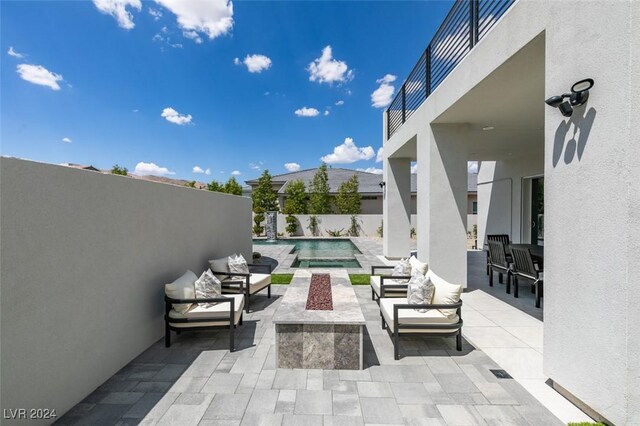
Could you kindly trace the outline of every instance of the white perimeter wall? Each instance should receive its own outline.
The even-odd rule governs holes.
[[[342,229],[346,232],[351,225],[351,220],[349,215],[317,215],[321,232],[321,236],[329,236],[327,230],[337,230]],[[382,222],[383,214],[362,214],[358,216],[358,221],[360,228],[360,236],[366,236],[375,237],[379,236],[377,231]],[[302,236],[311,237],[313,236],[308,228],[310,215],[294,215],[298,220],[298,228],[295,236]],[[287,238],[289,235],[286,231],[286,215],[282,214],[278,214],[278,232],[284,234]],[[468,214],[467,217],[467,227],[469,232],[472,232],[473,226],[477,224],[477,215]],[[411,214],[411,227],[417,230],[417,215]]]
[[[251,200],[247,198],[14,159],[2,158],[0,163],[1,201],[1,358],[2,408],[56,408],[58,417],[81,400],[130,361],[163,336],[164,327],[163,285],[190,269],[199,275],[206,267],[208,259],[238,252],[251,257]]]

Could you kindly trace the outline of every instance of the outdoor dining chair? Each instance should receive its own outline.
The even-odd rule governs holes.
[[[530,250],[528,249],[512,247],[511,249],[514,262],[513,266],[514,284],[514,297],[518,297],[518,291],[519,279],[532,282],[535,294],[535,304],[536,308],[540,308],[540,300],[543,295],[543,271],[536,268]]]
[[[512,264],[507,256],[505,245],[502,242],[490,240],[488,241],[489,247],[489,252],[491,260],[489,264],[490,275],[489,276],[489,285],[493,287],[493,273],[498,271],[499,277],[499,282],[502,282],[503,273],[507,275],[507,279],[506,288],[507,294],[510,294],[512,268]]]
[[[492,235],[487,235],[487,242],[490,241],[498,241],[502,243],[506,246],[510,244],[509,235],[507,234],[490,234]],[[489,272],[490,259],[491,259],[489,250],[488,252],[487,250],[487,255],[486,270],[488,276],[490,271]],[[510,257],[507,253],[507,260],[510,261]]]

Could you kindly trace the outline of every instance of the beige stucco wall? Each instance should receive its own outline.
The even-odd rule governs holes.
[[[251,257],[251,201],[247,198],[14,159],[2,158],[0,164],[1,202],[1,360],[2,408],[55,408],[59,416],[80,401],[130,361],[163,336],[163,286],[189,269],[198,274],[204,270],[208,259],[237,252]]]

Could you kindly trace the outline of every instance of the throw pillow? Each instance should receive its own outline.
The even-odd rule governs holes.
[[[411,265],[408,259],[401,259],[397,265],[393,268],[392,276],[411,276]],[[401,279],[396,279],[392,281],[394,281],[397,283],[406,283],[406,278],[405,280]]]
[[[221,296],[221,283],[211,271],[209,268],[194,282],[195,292],[195,298],[200,299],[215,298]],[[198,303],[199,306],[206,308],[212,307],[217,303],[213,302],[204,302],[202,303]]]
[[[231,255],[228,259],[228,263],[229,271],[231,272],[248,274],[250,273],[248,265],[246,259],[240,254],[235,255]]]
[[[198,278],[192,271],[188,270],[180,277],[171,283],[165,285],[165,292],[168,297],[175,299],[192,299],[195,297],[194,284]],[[171,305],[175,311],[183,314],[188,311],[192,304],[188,303],[183,304],[175,303]]]
[[[435,291],[432,304],[452,304],[456,303],[460,300],[460,296],[462,292],[462,286],[460,285],[451,284],[431,271],[429,271],[429,277],[435,286]],[[440,309],[441,313],[449,318],[455,318],[457,309],[453,308],[454,309]]]
[[[223,272],[229,272],[228,259],[227,257],[209,260],[210,270],[213,271],[217,278],[221,281],[229,277]]]
[[[428,270],[428,264],[420,261],[414,256],[411,256],[409,260],[412,269],[414,270],[418,270],[422,275],[426,275]]]
[[[407,304],[430,304],[433,297],[435,287],[428,277],[418,274],[414,274],[408,284],[407,299]],[[427,311],[427,309],[414,309],[418,312],[423,313]]]

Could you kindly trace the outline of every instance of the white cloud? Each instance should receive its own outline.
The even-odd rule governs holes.
[[[139,175],[156,175],[160,176],[169,175],[173,175],[176,173],[170,171],[164,167],[160,167],[154,163],[139,162],[136,166],[134,172]]]
[[[335,147],[332,154],[329,154],[321,158],[322,161],[329,164],[347,164],[362,160],[369,160],[374,157],[375,153],[371,146],[362,147],[362,148],[356,146],[352,138],[347,137],[341,145]]]
[[[478,162],[476,161],[472,161],[468,162],[468,173],[472,173],[473,174],[478,173]]]
[[[25,55],[14,50],[13,46],[10,46],[7,52],[8,55],[14,57],[19,58],[23,58]]]
[[[246,66],[249,72],[254,73],[259,73],[270,68],[272,64],[272,62],[270,58],[264,55],[258,54],[251,55],[247,55],[243,61],[242,61]],[[235,58],[233,62],[237,65],[241,64],[239,58]]]
[[[140,11],[142,7],[141,0],[93,0],[93,2],[96,7],[101,13],[109,15],[115,18],[120,27],[128,30],[135,27],[132,14],[127,10],[127,6]]]
[[[62,75],[51,72],[42,66],[38,65],[21,64],[17,66],[17,72],[22,79],[37,85],[47,86],[53,90],[60,90],[59,81],[64,81]]]
[[[286,170],[290,172],[294,172],[299,171],[301,167],[300,164],[291,162],[293,163],[285,163],[284,166]]]
[[[376,158],[376,162],[382,162],[384,158],[383,155],[383,147],[380,147],[377,152]]]
[[[299,116],[300,117],[314,117],[318,115],[319,115],[319,111],[317,109],[313,108],[304,107],[295,111],[295,115]]]
[[[242,62],[237,56],[233,61],[235,65],[240,65]]]
[[[413,164],[411,167],[410,172],[413,174],[417,173],[417,166],[418,168],[417,164]]]
[[[69,137],[65,137],[61,139],[63,140],[62,141],[66,143],[72,143],[72,141]]]
[[[329,110],[325,110],[323,114],[324,116],[328,116],[330,113],[330,111]]]
[[[338,106],[344,105],[344,101],[342,100],[338,100],[340,101],[335,102],[335,105]]]
[[[249,163],[249,167],[253,170],[260,170],[261,168],[262,167],[258,164],[253,163]]]
[[[363,168],[358,168],[357,171],[364,172],[368,173],[379,174],[379,175],[383,173],[383,170],[379,168],[371,167],[365,169]]]
[[[237,176],[241,175],[241,172],[237,170],[235,170],[231,172],[232,177],[233,176]]]
[[[371,94],[372,107],[378,108],[382,108],[386,107],[391,103],[395,89],[391,83],[395,81],[397,77],[395,75],[387,74],[382,78],[375,81],[381,85]]]
[[[131,111],[134,113],[138,113],[139,111],[139,109],[135,109]]]
[[[201,44],[203,42],[198,32],[194,31],[183,31],[183,36],[186,38],[194,40],[197,44]]]
[[[165,118],[169,122],[179,125],[189,124],[192,120],[192,116],[190,114],[184,115],[179,114],[176,110],[170,107],[168,107],[163,109],[161,116]]]
[[[349,70],[346,62],[337,60],[332,57],[332,50],[331,46],[327,46],[323,49],[321,57],[316,59],[310,63],[307,69],[310,75],[309,80],[314,82],[331,84],[335,82],[347,82],[353,78],[353,70]]]
[[[206,170],[196,165],[196,166],[193,167],[192,172],[197,174],[201,174],[210,175],[211,173],[211,172],[210,168],[207,168]]]
[[[150,8],[148,8],[148,12],[156,21],[160,19],[162,16],[162,12],[156,9]]]
[[[183,35],[194,40],[198,43],[202,42],[200,34],[206,35],[210,40],[222,35],[227,34],[232,28],[234,23],[233,16],[233,3],[229,0],[211,0],[207,1],[197,0],[155,0],[157,4],[161,5],[176,15],[178,24],[183,31]]]

